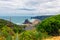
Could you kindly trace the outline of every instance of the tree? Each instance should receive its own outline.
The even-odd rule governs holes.
[[[49,36],[50,35],[53,35],[51,36],[58,35],[59,35],[60,23],[60,15],[56,15],[51,17],[44,19],[46,20],[41,21],[43,22],[37,25],[37,30],[41,32],[47,32]]]

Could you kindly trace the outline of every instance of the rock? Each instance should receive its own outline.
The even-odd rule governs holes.
[[[26,19],[23,24],[33,24],[27,19]]]

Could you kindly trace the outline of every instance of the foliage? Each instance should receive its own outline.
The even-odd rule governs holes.
[[[20,40],[43,40],[41,39],[48,36],[46,35],[45,34],[40,32],[39,34],[36,30],[34,31],[29,30],[31,31],[26,31],[20,34]]]
[[[21,25],[17,25],[9,21],[2,19],[0,19],[0,39],[2,40],[6,40],[4,39],[9,40],[11,40],[12,39],[12,35],[13,37],[17,32],[20,33],[24,31],[24,28],[22,27],[26,27],[24,25],[20,26]]]
[[[37,39],[36,34],[38,32],[26,31],[20,34],[20,40],[36,40]]]
[[[17,32],[20,33],[24,31],[25,31],[23,27],[27,27],[25,25],[17,26],[15,25],[13,29],[13,30],[16,34]]]
[[[6,40],[12,40],[12,36],[10,35],[9,34],[6,38]]]
[[[46,19],[41,22],[43,23],[39,23],[37,26],[37,30],[41,32],[47,32],[49,36],[50,35],[54,35],[52,36],[57,35],[59,35],[60,23],[60,15],[55,15],[57,16],[54,16],[47,18]]]
[[[13,35],[14,33],[13,29],[9,28],[11,27],[4,26],[1,30],[2,34],[6,37],[9,35]]]
[[[26,26],[25,25],[17,25],[13,23],[2,19],[0,19],[0,38],[1,40],[41,40],[49,36],[48,35],[58,35],[60,31],[60,15],[57,15],[57,16],[52,16],[52,17],[50,17],[42,21],[41,25],[40,23],[38,25],[35,26],[37,27],[37,31],[36,30],[27,30],[26,32],[25,29]],[[47,34],[49,34],[47,35]]]
[[[22,28],[26,26],[22,25],[21,26],[13,23],[9,21],[2,19],[0,19],[0,30],[3,28],[5,28],[5,26],[10,27],[15,33],[19,32],[20,33],[24,31],[24,28]]]

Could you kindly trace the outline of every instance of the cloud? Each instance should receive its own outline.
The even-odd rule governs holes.
[[[60,13],[60,0],[0,0],[0,13],[3,13],[1,15],[5,14],[6,15],[11,15],[11,14],[19,16],[18,15],[20,16],[21,15],[52,15]]]
[[[33,8],[29,9],[31,8],[21,8],[16,10],[20,10],[31,11],[35,11],[35,9],[31,9]]]
[[[60,1],[58,0],[54,0],[56,1],[44,2],[46,3],[41,3],[39,7],[40,13],[46,13],[43,15],[48,14],[49,15],[56,14],[60,13],[59,10],[60,12]]]
[[[3,1],[11,1],[9,0],[0,0]]]

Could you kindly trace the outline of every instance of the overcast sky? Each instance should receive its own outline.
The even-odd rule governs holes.
[[[34,15],[50,15],[59,14],[60,12],[60,0],[0,0],[0,16],[19,16],[24,15],[22,16],[31,15],[29,16]]]

